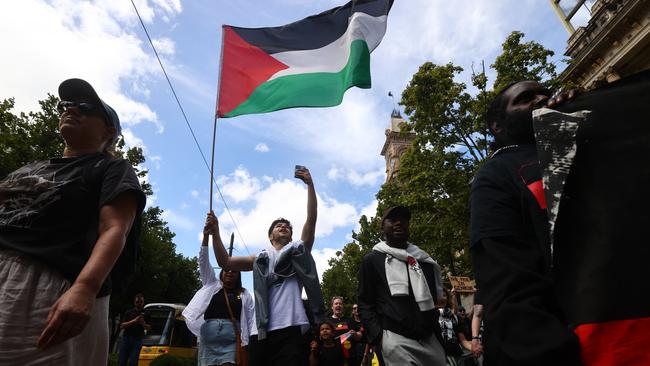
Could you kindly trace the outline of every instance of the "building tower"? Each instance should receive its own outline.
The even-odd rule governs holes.
[[[402,124],[406,124],[399,111],[394,109],[391,115],[390,128],[385,130],[386,139],[381,151],[381,155],[385,157],[386,163],[386,182],[393,181],[399,171],[400,161],[401,157],[411,144],[415,137],[415,133],[401,131]]]
[[[565,55],[570,57],[571,61],[561,75],[562,82],[571,82],[582,88],[590,89],[650,68],[650,1],[646,0],[548,0],[570,35]],[[575,29],[574,24],[587,20],[586,24]]]

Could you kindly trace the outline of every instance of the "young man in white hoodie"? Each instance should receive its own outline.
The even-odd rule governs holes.
[[[369,342],[381,348],[386,365],[402,365],[406,364],[434,366],[445,366],[445,357],[438,320],[439,313],[435,308],[435,301],[441,296],[442,286],[439,266],[429,255],[408,241],[409,233],[410,210],[404,206],[395,206],[386,210],[382,217],[382,229],[386,240],[374,246],[372,251],[364,256],[359,273],[359,308],[362,321],[366,329]]]

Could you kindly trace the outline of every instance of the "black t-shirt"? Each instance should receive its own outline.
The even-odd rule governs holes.
[[[543,189],[542,180],[535,144],[517,146],[505,149],[487,162],[477,174],[472,185],[470,208],[470,242],[471,246],[486,238],[507,237],[514,237],[519,239],[538,243],[540,250],[544,257],[548,267],[550,267],[550,244],[549,229],[546,211],[546,202]]]
[[[352,355],[356,356],[360,360],[363,355],[365,348],[365,344],[367,343],[367,339],[365,329],[361,321],[358,322],[352,318],[350,325],[352,329],[363,334],[359,341],[352,341]]]
[[[42,262],[60,272],[69,281],[74,282],[90,255],[98,238],[100,209],[124,192],[132,192],[137,201],[137,215],[126,244],[125,248],[133,247],[139,228],[139,218],[146,200],[134,171],[129,161],[98,153],[77,157],[57,158],[31,163],[9,174],[4,180],[0,181],[0,247],[17,251]],[[99,295],[108,295],[110,284],[105,283]]]
[[[150,315],[142,310],[137,310],[136,307],[125,312],[124,317],[122,322],[130,321],[142,314],[144,315],[144,323],[151,325],[151,320]],[[123,335],[126,336],[143,337],[145,333],[145,329],[141,324],[136,322],[136,323],[124,329]]]
[[[459,342],[458,333],[462,333],[461,328],[451,309],[447,307],[447,308],[440,309],[440,317],[438,318],[441,330],[442,337],[444,341],[443,345],[447,354],[453,356],[460,356],[462,353],[462,349]]]
[[[334,337],[339,336],[350,331],[354,329],[352,326],[353,320],[350,318],[346,317],[336,318],[330,317],[329,320],[334,326]]]
[[[332,317],[328,320],[330,320],[334,326],[334,333],[333,331],[335,337],[341,336],[351,330],[357,330],[354,326],[354,322],[352,318],[346,317],[342,317],[338,319]],[[355,342],[353,340],[353,336],[349,336],[342,344],[342,348],[343,346],[348,352],[348,356],[352,349]],[[337,337],[337,342],[339,340]]]
[[[214,294],[204,314],[204,319],[230,319],[230,315],[222,288],[216,293]],[[235,293],[235,291],[228,291],[228,299],[235,319],[239,320],[241,315],[242,302],[240,294]]]
[[[459,328],[459,332],[462,332],[467,340],[471,340],[472,336],[471,327],[471,321],[470,317],[466,315],[464,318],[458,317]]]
[[[326,346],[320,342],[318,352],[318,366],[342,366],[345,362],[345,358],[342,349],[336,341],[333,346]]]

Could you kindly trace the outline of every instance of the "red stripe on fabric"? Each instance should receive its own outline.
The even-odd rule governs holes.
[[[528,188],[534,196],[538,203],[541,209],[546,209],[547,207],[547,203],[545,198],[543,185],[542,180],[539,180],[532,183],[527,186]]]
[[[637,365],[650,365],[650,352],[648,348],[650,344],[650,317],[643,318],[579,325],[574,331],[580,340],[581,348],[581,357],[585,366]]]
[[[244,40],[229,26],[224,26],[222,63],[221,68],[219,98],[219,104],[217,108],[217,116],[222,117],[246,100],[258,86],[265,82],[273,75],[279,71],[289,67],[275,59],[259,48],[248,43]]]

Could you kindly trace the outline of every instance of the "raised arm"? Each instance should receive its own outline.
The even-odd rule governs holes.
[[[212,266],[209,259],[209,251],[208,247],[210,231],[207,218],[203,230],[203,236],[199,256],[199,269],[200,279],[203,286],[213,282],[217,282],[217,279]]]
[[[213,239],[213,248],[218,265],[222,268],[230,270],[241,271],[251,271],[253,268],[253,263],[255,259],[255,255],[245,256],[235,256],[233,257],[229,256],[220,237],[218,221],[212,210],[207,215],[206,224],[206,228],[209,234],[211,234]],[[204,241],[206,241],[206,236],[204,236]]]
[[[296,170],[296,177],[302,180],[307,186],[308,195],[307,200],[307,218],[302,231],[301,238],[307,250],[311,251],[315,237],[315,229],[317,218],[317,200],[313,182],[311,175],[308,169],[305,168]]]

